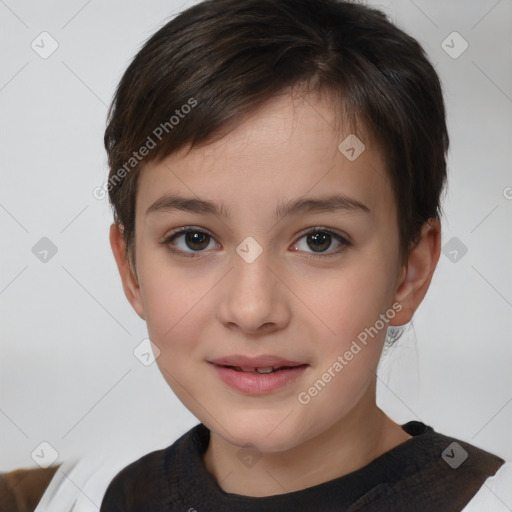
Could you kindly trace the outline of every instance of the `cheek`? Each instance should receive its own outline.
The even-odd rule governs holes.
[[[173,263],[169,255],[160,247],[156,249],[144,246],[138,257],[138,270],[142,301],[150,338],[158,344],[166,345],[170,342],[178,344],[190,342],[187,338],[191,337],[198,327],[198,312],[201,308],[202,303],[208,298],[208,291],[212,289],[215,284],[215,277],[208,273],[207,269],[200,270],[196,267],[192,270],[184,265]]]
[[[146,288],[144,302],[148,332],[151,340],[157,344],[162,352],[168,350],[172,346],[175,353],[179,352],[181,347],[186,347],[190,352],[199,338],[196,334],[200,331],[199,313],[202,294],[166,291],[164,286],[162,282],[156,284],[156,288],[152,293],[151,289]]]
[[[347,349],[351,342],[367,329],[373,326],[380,317],[389,308],[390,292],[390,273],[366,256],[357,264],[352,265],[345,271],[341,271],[337,274],[331,272],[327,279],[313,280],[309,283],[303,279],[302,291],[308,298],[304,302],[312,305],[311,309],[318,318],[323,338],[332,352]],[[312,313],[307,311],[305,318],[308,323],[314,320]],[[379,321],[378,328],[385,332],[388,324],[383,328]]]

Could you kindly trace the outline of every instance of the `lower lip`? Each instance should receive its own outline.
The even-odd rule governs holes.
[[[233,389],[249,394],[257,395],[272,392],[294,381],[302,376],[308,365],[303,365],[267,374],[263,374],[239,371],[226,367],[213,364],[216,371],[222,381]]]

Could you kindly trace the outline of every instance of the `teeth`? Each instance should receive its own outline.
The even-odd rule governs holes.
[[[260,373],[261,374],[268,374],[273,372],[273,367],[268,367],[264,368],[256,368],[256,372]]]
[[[226,366],[227,368],[231,368],[234,370],[241,372],[251,373],[268,374],[275,372],[282,369],[287,369],[287,367],[265,367],[253,368],[249,368],[234,366]]]

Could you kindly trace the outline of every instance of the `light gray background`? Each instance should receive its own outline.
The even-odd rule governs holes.
[[[107,107],[124,69],[143,42],[173,15],[194,2],[106,0],[0,1],[0,170],[1,174],[0,205],[0,471],[36,465],[30,454],[44,441],[51,444],[61,461],[113,440],[136,444],[141,453],[167,445],[197,422],[168,389],[155,364],[145,367],[132,352],[147,335],[145,325],[126,302],[107,238],[111,215],[108,203],[94,198],[91,191],[107,178],[107,165],[102,143]],[[438,430],[512,459],[512,285],[512,172],[512,58],[512,0],[451,1],[393,0],[379,3],[392,19],[423,43],[444,82],[451,140],[448,189],[443,226],[443,246],[455,236],[469,249],[456,263],[442,255],[428,294],[415,316],[414,325],[380,364],[378,403],[396,421],[422,420]],[[45,60],[30,45],[45,30],[58,42],[59,48]],[[444,50],[441,43],[455,30],[470,46],[456,60]],[[43,264],[31,251],[40,238],[47,237],[57,246],[58,253]],[[462,49],[463,40],[454,35],[446,40],[452,53]]]

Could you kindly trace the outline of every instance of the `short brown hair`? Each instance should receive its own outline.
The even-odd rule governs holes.
[[[104,139],[110,169],[108,190],[115,221],[122,229],[129,261],[134,263],[135,207],[137,180],[142,164],[160,160],[186,146],[198,147],[222,137],[270,99],[289,88],[304,84],[317,91],[327,90],[353,125],[359,120],[381,150],[386,162],[397,204],[401,255],[404,261],[411,247],[419,240],[422,225],[430,218],[439,219],[441,214],[440,198],[446,179],[446,157],[449,141],[445,120],[445,110],[440,81],[420,44],[388,20],[383,12],[357,3],[334,0],[206,0],[189,8],[167,23],[147,40],[128,67],[117,88],[110,109]],[[142,147],[148,148],[150,139],[154,145],[139,162],[133,155]]]

